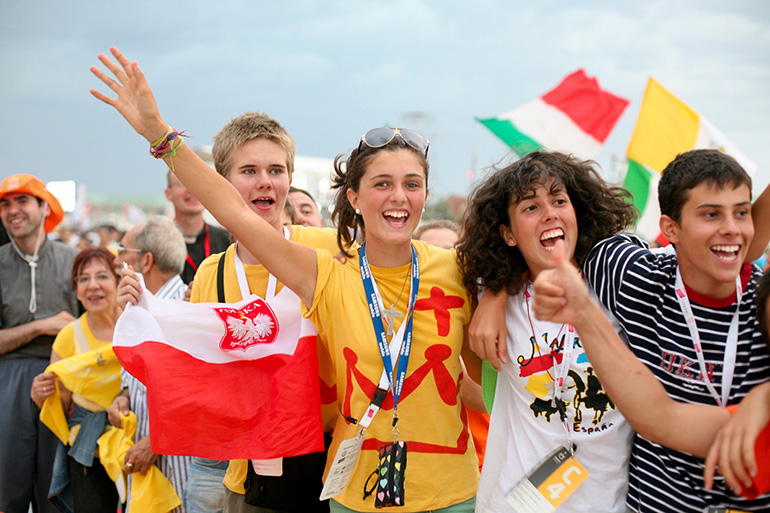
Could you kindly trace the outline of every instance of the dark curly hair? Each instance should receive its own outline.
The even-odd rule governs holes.
[[[348,257],[353,256],[347,252],[353,242],[358,238],[359,234],[365,239],[365,226],[361,215],[356,214],[347,197],[347,190],[358,191],[361,180],[373,158],[382,151],[389,151],[393,152],[400,149],[406,149],[412,151],[417,157],[424,170],[427,185],[429,166],[425,152],[415,150],[399,136],[393,138],[387,145],[377,148],[372,148],[363,143],[350,152],[350,156],[346,160],[343,153],[335,157],[331,188],[337,189],[334,202],[334,209],[331,215],[332,220],[337,229],[337,242],[341,252]]]
[[[526,281],[528,267],[519,248],[507,246],[500,232],[500,226],[510,224],[508,210],[512,200],[532,192],[540,185],[546,185],[551,180],[565,188],[575,211],[578,229],[575,257],[580,262],[597,242],[620,232],[633,224],[637,215],[626,189],[608,185],[596,171],[594,162],[580,160],[570,155],[556,152],[534,152],[505,167],[496,169],[471,193],[464,220],[464,230],[457,247],[458,261],[466,288],[473,294],[477,293],[479,281],[494,292],[505,290],[510,294],[517,293]]]

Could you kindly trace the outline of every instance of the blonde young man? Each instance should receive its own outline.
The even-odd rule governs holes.
[[[329,229],[318,229],[299,226],[283,226],[283,215],[293,171],[295,144],[284,128],[276,121],[261,113],[246,113],[230,121],[215,137],[213,154],[216,170],[229,180],[255,212],[291,240],[312,248],[337,252],[336,231]],[[280,475],[258,475],[246,459],[224,462],[193,457],[185,492],[185,507],[188,513],[233,512],[328,512],[328,501],[320,502],[325,451],[296,457],[282,458]],[[236,302],[251,294],[256,294],[270,302],[296,308],[297,322],[310,323],[301,316],[299,297],[279,283],[269,286],[272,278],[256,258],[242,246],[234,243],[223,253],[212,255],[202,263],[195,276],[191,297],[191,302]],[[336,397],[329,358],[323,350],[319,350],[320,403],[326,432],[336,417]],[[129,301],[136,304],[139,292],[137,282],[136,293]],[[255,394],[268,392],[255,390]]]

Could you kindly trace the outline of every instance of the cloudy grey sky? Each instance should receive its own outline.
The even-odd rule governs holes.
[[[431,139],[432,195],[466,194],[473,182],[465,176],[468,169],[480,170],[506,156],[506,147],[473,118],[501,114],[546,92],[573,70],[582,67],[604,87],[632,101],[597,160],[611,177],[612,156],[624,158],[648,76],[655,77],[719,128],[759,165],[755,190],[770,182],[770,3],[750,0],[712,1],[651,0],[622,2],[547,0],[527,2],[507,0],[275,1],[195,0],[179,3],[139,0],[127,2],[0,0],[0,176],[26,171],[47,180],[74,179],[90,192],[149,194],[164,187],[164,166],[148,157],[146,144],[116,113],[90,96],[87,90],[101,85],[87,70],[113,44],[138,61],[152,85],[165,120],[195,136],[189,144],[209,144],[216,131],[231,118],[247,110],[261,110],[280,120],[297,140],[299,154],[330,158],[353,147],[366,129],[385,124],[416,127]]]

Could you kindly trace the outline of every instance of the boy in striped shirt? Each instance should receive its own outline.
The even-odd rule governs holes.
[[[761,336],[756,319],[755,297],[760,269],[745,263],[755,232],[751,212],[751,179],[733,158],[714,150],[695,150],[678,155],[663,172],[659,185],[662,231],[677,251],[652,251],[645,242],[632,235],[622,234],[603,241],[596,245],[585,261],[583,270],[586,281],[593,286],[602,304],[613,313],[624,330],[632,351],[657,377],[670,397],[681,402],[725,407],[739,402],[753,387],[770,379],[770,354]],[[767,511],[770,506],[770,496],[766,495],[751,501],[736,496],[719,480],[709,492],[703,488],[704,459],[664,447],[637,435],[631,460],[628,505],[635,511],[700,513],[708,506],[728,506],[747,511]]]

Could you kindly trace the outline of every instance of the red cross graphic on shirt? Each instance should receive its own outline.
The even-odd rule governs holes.
[[[447,296],[441,288],[435,286],[431,288],[430,297],[417,300],[414,307],[414,311],[429,310],[433,310],[437,325],[437,335],[445,337],[450,333],[450,309],[459,308],[463,307],[465,303],[464,299],[458,296]]]
[[[456,383],[446,366],[445,361],[451,357],[451,348],[443,344],[435,344],[426,348],[424,354],[426,361],[406,377],[401,395],[400,401],[405,400],[424,380],[431,372],[441,399],[447,405],[456,405],[459,388],[459,381],[463,378],[461,373]],[[343,415],[351,417],[351,397],[356,384],[367,397],[372,397],[377,384],[368,379],[357,367],[359,357],[350,347],[344,347],[343,352],[346,363],[347,384],[343,408]],[[463,428],[454,447],[445,447],[423,442],[409,440],[409,450],[419,452],[464,454],[467,450],[468,436],[468,430]],[[368,450],[376,450],[383,444],[388,442],[373,438],[365,440],[363,449]],[[382,410],[393,410],[393,396],[389,390],[382,404]],[[467,417],[463,407],[460,415],[463,425],[467,426]]]

